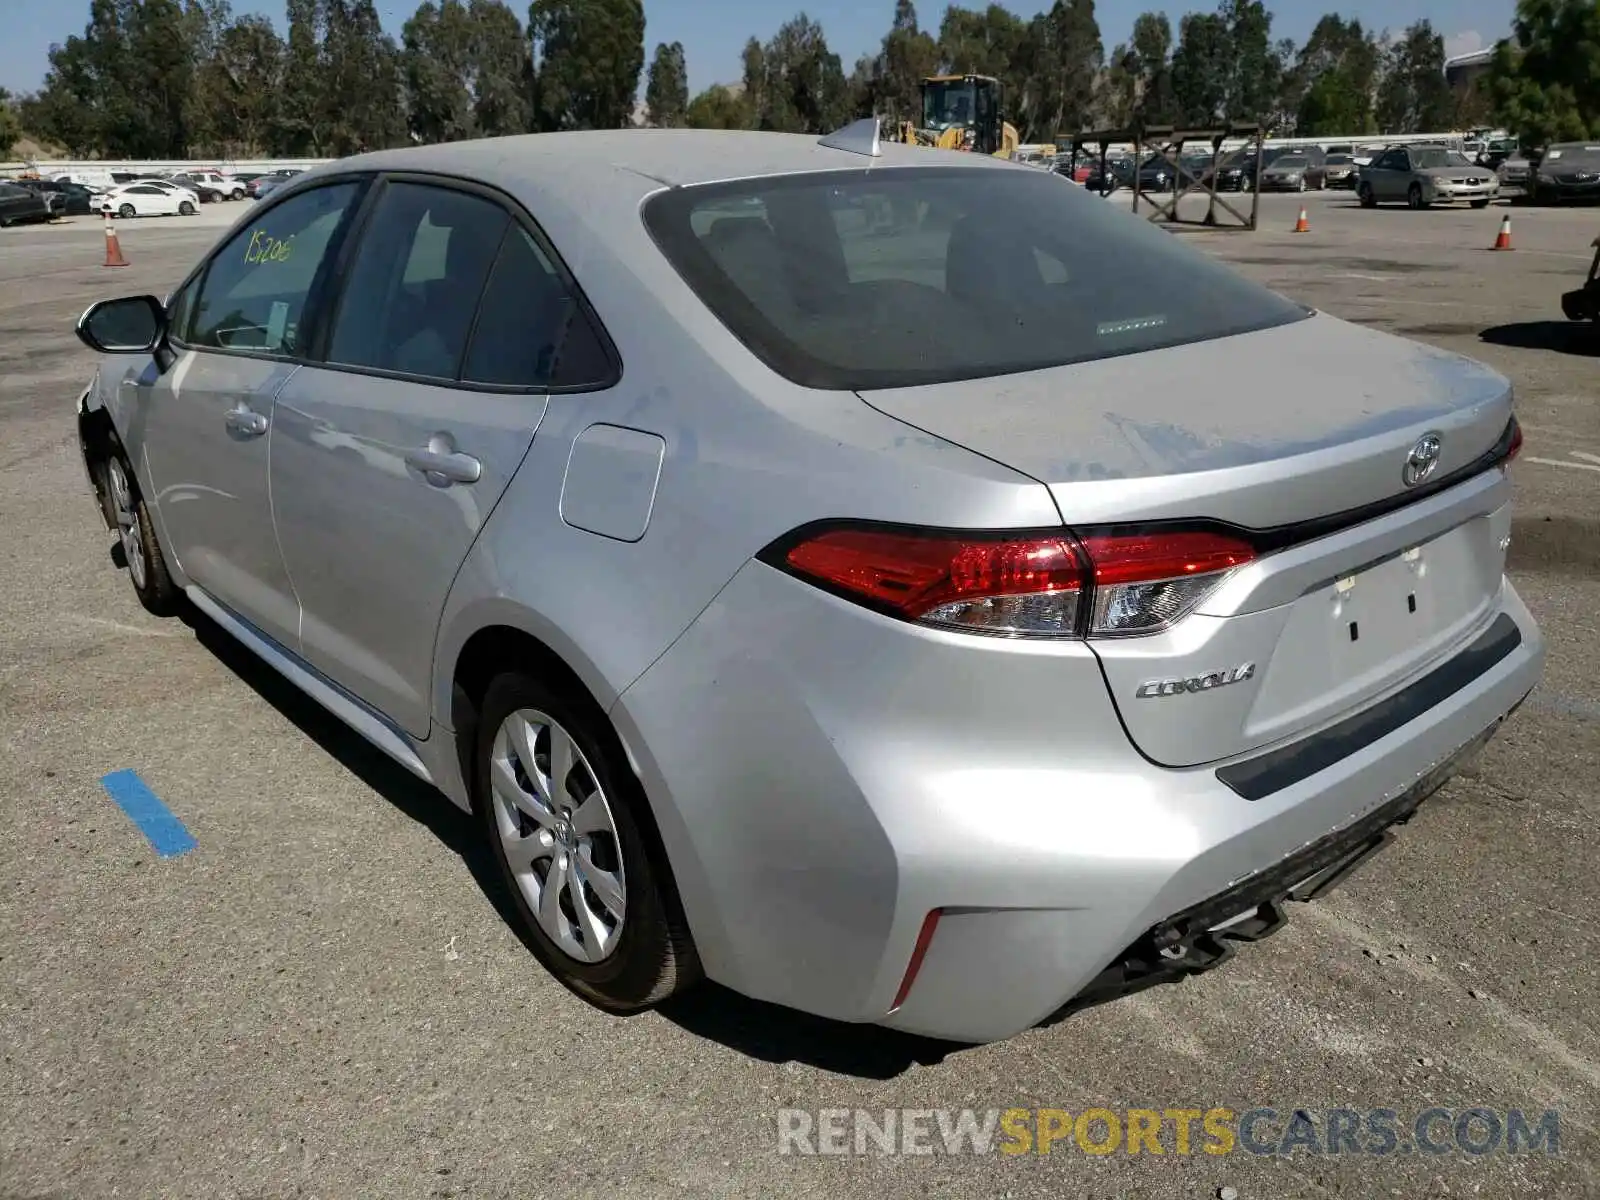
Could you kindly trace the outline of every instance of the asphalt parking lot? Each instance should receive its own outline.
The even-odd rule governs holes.
[[[169,288],[243,207],[214,205],[195,218],[118,223],[127,269],[105,270],[99,221],[0,232],[0,757],[5,902],[0,957],[0,1197],[521,1197],[534,1195],[1197,1198],[1231,1188],[1241,1200],[1385,1196],[1573,1197],[1600,1190],[1600,982],[1596,972],[1600,785],[1600,338],[1562,322],[1558,296],[1584,278],[1600,210],[1360,210],[1347,194],[1306,196],[1311,232],[1291,233],[1302,197],[1265,197],[1260,231],[1182,233],[1282,292],[1340,316],[1484,359],[1514,380],[1527,441],[1517,467],[1511,574],[1550,642],[1546,681],[1470,769],[1429,802],[1393,845],[1330,897],[1293,908],[1289,926],[1206,976],[1095,1008],[1003,1044],[963,1049],[804,1018],[707,987],[659,1012],[624,1020],[599,1015],[546,976],[509,928],[470,823],[198,618],[162,622],[146,615],[112,558],[77,456],[71,404],[92,368],[71,324],[93,298]],[[1396,1110],[1406,1119],[1425,1108],[1560,1111],[1559,1153],[1227,1154],[1088,1154],[1068,1137],[1043,1155],[779,1155],[781,1110],[1011,1108]],[[196,838],[193,852],[161,859],[105,793],[103,776],[136,770]],[[1240,364],[1227,380],[1194,382],[1271,397],[1296,383]],[[1504,213],[1512,213],[1514,253],[1488,253]]]

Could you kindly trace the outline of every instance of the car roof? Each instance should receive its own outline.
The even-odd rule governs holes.
[[[989,156],[955,152],[940,153],[883,141],[878,158],[825,146],[813,135],[744,131],[636,128],[632,129],[520,135],[373,152],[342,161],[346,168],[401,170],[440,170],[476,178],[486,183],[511,182],[557,166],[563,172],[611,175],[618,171],[639,175],[657,186],[682,186],[802,172],[900,165],[970,167],[977,162],[1003,169],[1011,165]]]
[[[639,212],[645,198],[669,188],[824,171],[879,171],[908,167],[1012,171],[1036,178],[1038,169],[985,155],[881,142],[877,158],[822,145],[816,136],[766,132],[669,129],[633,129],[520,135],[375,151],[319,165],[281,184],[282,195],[317,186],[321,179],[354,171],[440,173],[495,188],[528,208],[603,314],[626,314],[640,299],[640,287],[671,311],[680,311],[688,287],[655,246]]]

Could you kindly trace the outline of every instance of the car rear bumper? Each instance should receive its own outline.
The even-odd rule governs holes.
[[[1076,999],[1116,993],[1149,981],[1150,948],[1176,928],[1183,961],[1157,955],[1164,977],[1214,966],[1218,946],[1272,926],[1278,903],[1314,875],[1329,874],[1422,800],[1537,683],[1545,654],[1539,631],[1509,583],[1490,615],[1504,652],[1458,671],[1458,687],[1439,688],[1363,741],[1336,726],[1312,737],[1344,739],[1313,771],[1262,776],[1260,758],[1179,770],[1151,766],[1127,742],[1091,656],[1081,644],[1010,643],[908,627],[819,592],[762,565],[751,564],[617,704],[613,716],[652,802],[707,974],[739,992],[824,1015],[971,1042],[1004,1038],[1032,1026]],[[940,913],[908,996],[894,1004],[931,911]],[[1317,846],[1315,859],[1284,862]],[[1231,935],[1212,929],[1236,917]]]

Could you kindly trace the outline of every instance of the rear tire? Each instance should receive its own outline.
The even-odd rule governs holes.
[[[474,805],[525,938],[543,967],[571,990],[603,1011],[625,1015],[652,1007],[700,979],[701,969],[667,865],[651,833],[646,798],[604,713],[587,695],[575,695],[517,671],[494,678],[483,698],[474,754]],[[562,780],[551,777],[563,744],[573,747]]]
[[[133,473],[120,452],[113,452],[102,466],[107,498],[117,529],[121,551],[135,592],[144,607],[155,616],[170,616],[175,612],[182,594],[170,577],[152,520]]]

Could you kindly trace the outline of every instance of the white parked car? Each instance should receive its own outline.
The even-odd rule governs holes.
[[[115,189],[101,198],[101,211],[123,218],[170,215],[193,216],[198,210],[198,200],[192,193],[175,188],[165,189],[152,182],[139,182]]]
[[[153,187],[166,193],[178,196],[183,199],[187,199],[197,207],[200,202],[199,193],[193,189],[185,187],[169,180],[157,178],[136,179],[122,187],[143,186]]]
[[[245,183],[231,176],[213,171],[196,171],[188,173],[188,177],[197,183],[213,189],[226,199],[236,201],[242,200],[246,197],[247,191]]]

